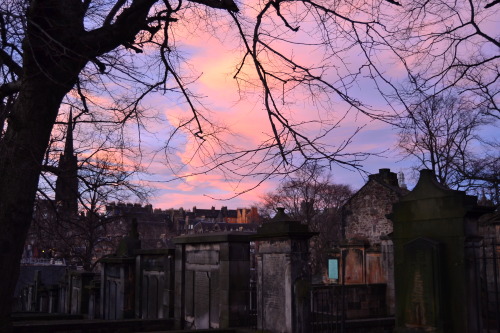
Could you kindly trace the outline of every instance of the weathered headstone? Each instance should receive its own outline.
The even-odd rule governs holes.
[[[250,279],[250,233],[244,232],[222,232],[218,233],[200,234],[181,236],[174,239],[176,245],[175,262],[175,319],[177,328],[225,328],[245,325],[248,314]]]
[[[315,233],[309,232],[307,225],[303,225],[298,221],[292,221],[281,208],[278,213],[272,221],[263,225],[252,238],[256,243],[257,277],[257,329],[273,332],[304,333],[311,331],[309,326],[310,302],[310,288],[311,278],[308,266],[308,256],[309,240]]]
[[[102,266],[101,275],[101,305],[100,303],[101,317],[104,319],[121,319],[134,318],[135,312],[135,256],[134,258],[135,251],[139,250],[141,245],[137,228],[137,220],[133,218],[131,230],[128,235],[122,239],[114,256],[101,259],[100,262]]]
[[[91,281],[95,278],[95,274],[91,272],[81,271],[70,271],[69,274],[70,293],[71,301],[70,314],[88,314],[89,304],[89,296],[90,298],[89,289]]]
[[[101,283],[100,279],[95,279],[90,282],[90,284],[88,287],[89,293],[88,319],[101,319],[101,314],[100,307],[101,299],[100,301],[101,293],[100,291],[101,287]]]
[[[136,251],[136,293],[135,306],[136,318],[148,319],[173,318],[174,304],[173,305],[174,295],[174,263],[175,249],[151,249],[149,250],[142,250]]]

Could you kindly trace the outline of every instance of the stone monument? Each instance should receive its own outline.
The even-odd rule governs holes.
[[[393,212],[390,216],[394,223],[393,241],[394,247],[396,302],[396,332],[401,333],[434,332],[467,333],[479,332],[481,306],[478,296],[473,292],[479,284],[477,269],[468,250],[470,243],[478,239],[478,217],[486,212],[485,208],[477,205],[477,198],[467,195],[463,192],[448,189],[439,184],[430,170],[422,170],[416,187],[393,206]]]
[[[258,230],[256,235],[252,237],[256,244],[257,278],[257,329],[271,332],[304,333],[310,332],[310,291],[311,277],[308,265],[309,247],[309,238],[316,234],[308,230],[308,226],[290,219],[284,212],[284,208],[279,208],[278,212],[271,222],[263,224]]]
[[[249,238],[252,233],[232,231],[228,232],[217,232],[205,234],[197,234],[180,236],[173,239],[176,246],[175,259],[175,322],[178,329],[191,329],[226,328],[246,325],[249,310],[250,268],[250,242]]]
[[[174,310],[174,263],[175,249],[149,249],[147,250],[140,250],[136,251],[136,285],[135,314],[136,318],[150,319],[173,318]]]
[[[99,261],[102,265],[101,278],[101,302],[100,307],[102,319],[123,319],[134,318],[135,310],[135,259],[134,254],[141,246],[137,229],[137,220],[133,218],[131,228],[129,234],[122,239],[114,256],[104,258]]]

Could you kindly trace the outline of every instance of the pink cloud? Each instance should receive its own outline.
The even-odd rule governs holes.
[[[228,132],[219,132],[219,137],[228,143],[243,147],[252,147],[270,136],[271,130],[266,113],[263,109],[261,101],[261,88],[247,85],[245,94],[240,94],[239,87],[233,77],[236,67],[242,57],[241,53],[233,53],[238,46],[238,39],[223,25],[228,23],[221,17],[219,22],[213,23],[218,39],[205,32],[202,27],[179,27],[176,31],[178,38],[183,43],[180,48],[185,46],[192,54],[189,60],[190,67],[183,67],[184,73],[201,73],[199,80],[189,87],[200,99],[207,109],[211,110],[210,117],[218,125],[228,127]],[[214,172],[209,175],[199,175],[188,177],[183,180],[160,186],[162,192],[154,202],[173,207],[180,205],[187,207],[194,205],[212,205],[213,200],[209,197],[230,198],[236,192],[252,187],[257,182],[248,177],[239,182],[226,178],[219,172]],[[348,149],[352,151],[375,152],[393,148],[394,134],[389,126],[382,123],[377,123],[356,112],[350,112],[340,126],[324,139],[324,143],[334,146],[348,139],[358,127],[366,125],[367,131],[359,135]],[[284,114],[292,116],[297,123],[304,123],[319,117],[326,121],[333,123],[346,113],[349,106],[333,93],[318,100],[313,100],[302,95],[303,90],[297,89],[288,93],[280,100]],[[203,154],[196,155],[198,139],[187,131],[180,131],[177,150],[170,152],[170,158],[182,167],[178,172],[185,174],[197,171],[196,167],[206,163]],[[353,82],[349,82],[349,92],[355,97],[367,102],[375,109],[381,111],[391,111],[386,105],[386,101],[376,92],[374,82],[363,74]],[[325,77],[341,86],[338,76],[342,76],[352,70],[356,71],[365,61],[358,48],[344,54],[342,60],[346,67],[331,68],[331,73],[324,73]],[[162,114],[169,123],[174,125],[193,116],[180,96],[179,98],[160,106]],[[400,80],[405,72],[401,62],[393,57],[388,50],[381,50],[372,60],[377,62],[389,78]],[[308,52],[293,51],[294,58],[298,63],[310,65],[320,65],[325,59],[325,50],[319,47]],[[354,181],[353,173],[347,173],[341,168],[334,167],[335,181],[345,183],[356,183],[359,187],[363,181]],[[376,173],[378,168],[396,165],[397,158],[379,159],[367,166],[367,171]],[[150,167],[162,178],[174,177],[169,169],[160,162],[154,162]],[[302,124],[302,128],[307,133],[320,133],[326,128],[320,124]],[[258,199],[259,191],[240,196],[232,202],[250,201]],[[257,78],[254,70],[249,64],[243,73],[249,82],[254,83]],[[301,27],[299,41],[308,41],[307,34],[313,27],[305,23]],[[274,187],[275,183],[270,182],[257,190],[263,192]],[[224,147],[218,147],[214,140],[211,153],[220,153]],[[416,58],[407,57],[409,63],[419,62]],[[153,129],[162,131],[161,126],[154,124]],[[349,14],[350,10],[346,7],[339,10]],[[196,103],[199,112],[207,112]],[[320,111],[311,111],[316,106],[320,106]],[[288,105],[295,97],[296,103]],[[245,6],[244,11],[251,10]],[[349,46],[345,44],[338,47]],[[206,132],[210,132],[209,126]]]

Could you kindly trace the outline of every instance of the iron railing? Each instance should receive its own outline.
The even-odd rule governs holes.
[[[345,320],[345,316],[343,303],[342,286],[313,286],[311,293],[311,313],[310,317],[311,323],[311,330],[314,332],[344,332]]]
[[[477,331],[482,333],[499,332],[500,330],[500,244],[492,239],[484,239],[479,241],[474,241],[467,244],[466,248],[470,255],[472,266],[473,278],[471,287],[472,291],[471,295],[479,306],[475,306]]]

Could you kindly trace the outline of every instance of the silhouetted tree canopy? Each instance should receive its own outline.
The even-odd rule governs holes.
[[[311,239],[311,247],[310,264],[314,274],[325,274],[328,252],[332,249],[332,244],[341,241],[341,208],[354,193],[349,185],[333,183],[331,175],[325,168],[313,163],[308,163],[302,168],[291,174],[281,183],[277,189],[262,196],[259,206],[261,216],[268,219],[274,216],[278,208],[283,207],[288,216],[309,226],[309,230],[320,233]]]
[[[274,174],[285,174],[299,168],[308,160],[321,160],[351,168],[359,168],[368,152],[352,152],[347,149],[352,140],[350,134],[338,140],[342,120],[358,115],[387,120],[399,104],[406,106],[405,101],[399,93],[399,81],[404,79],[416,90],[434,94],[454,87],[498,119],[498,77],[499,39],[495,21],[498,17],[498,2],[476,1],[419,0],[399,3],[394,1],[360,1],[258,0],[254,1],[212,0],[173,1],[139,0],[94,1],[90,0],[8,0],[0,3],[0,265],[0,331],[7,325],[11,299],[18,273],[18,263],[32,216],[34,201],[45,156],[58,115],[68,103],[80,109],[74,116],[83,121],[118,131],[128,120],[145,127],[143,101],[149,93],[160,93],[171,99],[180,94],[193,115],[180,125],[182,131],[190,133],[198,148],[195,152],[204,162],[204,173],[217,167],[231,177],[259,176],[261,181]],[[181,50],[182,29],[193,33],[200,29],[222,39],[237,40],[239,60],[235,65],[234,79],[241,85],[240,97],[258,101],[268,118],[268,138],[252,147],[222,145],[219,130],[214,129],[197,93],[188,86],[198,74],[187,72]],[[303,107],[308,110],[308,118],[295,117],[296,111]],[[366,101],[367,91],[377,92],[378,100]]]
[[[499,129],[495,125],[496,119],[488,114],[485,108],[478,108],[469,98],[454,94],[450,93],[430,96],[420,95],[415,96],[407,114],[401,118],[400,124],[398,147],[405,157],[411,157],[417,161],[414,167],[416,171],[424,168],[432,170],[441,184],[453,189],[462,190],[485,197],[493,202],[498,204],[500,177],[499,179],[500,159],[499,141],[488,139],[481,135],[481,131],[488,130],[493,131]]]

